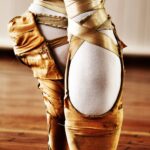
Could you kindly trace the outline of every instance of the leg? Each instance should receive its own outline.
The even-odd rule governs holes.
[[[106,13],[103,7],[103,1],[92,1],[88,0],[83,2],[84,1],[76,1],[65,0],[69,21],[68,31],[70,32],[70,53],[68,59],[68,70],[66,73],[66,87],[65,112],[66,122],[65,124],[69,146],[70,150],[85,150],[83,149],[92,150],[94,149],[99,150],[116,150],[119,138],[122,121],[123,114],[121,98],[122,78],[122,60],[120,55],[121,45],[123,46],[118,38],[112,23],[111,23],[110,18]],[[86,14],[85,11],[89,12],[88,13],[88,17],[85,17]],[[72,13],[71,9],[77,10]]]
[[[59,28],[57,28],[49,26],[43,24],[39,24],[39,29],[40,27],[41,32],[47,40],[50,40],[58,38],[64,36],[68,35],[67,34],[66,30]],[[67,58],[68,50],[68,44],[64,44],[66,45],[63,45],[59,47],[53,49],[53,52],[56,60],[59,66],[59,67],[64,74],[64,72]],[[56,16],[60,16],[65,17],[66,15],[49,9],[42,6],[36,3],[32,3],[28,9],[30,11],[36,14],[43,14]]]
[[[40,21],[45,23],[46,20],[52,19],[58,23],[63,21],[61,20],[57,20],[58,17],[49,17],[44,14],[44,20],[37,14],[42,14],[47,12],[48,16],[51,11],[40,6],[34,6],[34,2],[29,9],[32,13],[29,12],[19,17],[12,19],[9,24],[9,29],[10,35],[15,42],[14,50],[16,55],[23,63],[31,68],[35,77],[39,80],[39,88],[41,89],[43,96],[46,109],[47,120],[49,132],[49,140],[48,142],[49,150],[67,150],[66,144],[66,140],[64,128],[63,123],[64,125],[64,120],[63,99],[64,93],[63,74],[58,68],[64,70],[66,58],[65,54],[62,59],[60,55],[57,51],[63,51],[67,53],[67,42],[64,37],[58,40],[58,38],[66,35],[66,30],[58,28],[50,27],[42,24]],[[58,13],[54,12],[50,15],[58,15]],[[60,58],[62,63],[57,63]],[[36,16],[32,15],[33,12]],[[50,36],[54,34],[56,36]],[[57,56],[54,59],[53,56]],[[56,63],[59,65],[57,67]],[[65,46],[58,46],[63,45]]]
[[[51,112],[49,113],[47,113],[47,122],[49,129],[49,139],[48,144],[50,149],[55,150],[66,149],[61,141],[63,141],[65,140],[64,133],[64,128],[57,123],[63,124],[63,122],[64,118],[62,121],[53,118],[57,117],[57,113],[55,117],[54,113],[51,113],[53,111],[54,112],[57,106],[55,106],[57,104],[57,102],[53,102],[55,103],[54,106],[53,106],[51,106],[47,100],[44,100],[47,112]],[[39,24],[39,28],[46,40],[51,40],[64,36],[66,36],[67,33],[66,30],[49,26],[43,24]],[[67,53],[68,49],[68,44],[66,44],[59,47],[52,49],[53,51],[54,56],[57,63],[62,72],[64,73],[66,62]],[[65,17],[65,14],[59,13],[44,7],[34,3],[32,3],[28,10],[36,14],[43,14],[56,16],[60,16]],[[45,94],[46,99],[50,99],[47,97],[49,96]],[[45,87],[41,87],[42,92],[44,88]],[[61,86],[63,86],[63,82],[62,81]],[[61,114],[61,119],[63,115],[64,114]],[[59,145],[58,142],[58,141],[60,141]],[[46,81],[47,83],[50,81]],[[61,109],[64,107],[60,106],[62,107]],[[56,107],[55,108],[51,108],[54,107]],[[42,83],[41,84],[42,86]],[[62,97],[61,98],[62,100]]]
[[[120,89],[121,81],[121,63],[119,58],[114,54],[109,52],[105,49],[99,46],[86,42],[84,42],[80,47],[73,59],[72,59],[69,70],[69,86],[70,98],[72,103],[78,110],[84,114],[91,115],[99,115],[104,113],[110,110],[114,104],[117,98]],[[95,11],[91,11],[79,15],[73,18],[73,20],[79,23],[82,19],[86,18],[88,15],[92,15]],[[111,37],[115,44],[117,44],[117,42],[114,34],[112,30],[102,30],[98,32],[102,32],[106,34]],[[112,68],[113,65],[113,70]]]

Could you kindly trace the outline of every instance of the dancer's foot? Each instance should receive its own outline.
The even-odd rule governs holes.
[[[38,13],[33,11],[31,12],[27,11],[25,14],[19,17],[16,17],[10,21],[9,26],[9,30],[11,38],[13,39],[15,43],[14,50],[16,55],[21,61],[32,69],[34,76],[38,79],[39,83],[39,87],[42,91],[43,96],[46,109],[47,118],[49,133],[48,131],[49,137],[49,143],[48,141],[49,150],[66,150],[66,137],[63,124],[64,124],[64,109],[63,104],[64,90],[63,73],[59,69],[61,66],[64,70],[65,62],[65,57],[62,64],[58,65],[56,56],[55,50],[57,51],[59,47],[60,52],[62,47],[62,46],[67,44],[66,30],[65,29],[67,26],[67,18],[63,17],[59,17],[54,15],[46,15],[42,13]],[[49,36],[44,34],[47,27],[53,32],[60,32],[60,33],[50,38],[51,34]],[[63,54],[63,49],[62,52]]]

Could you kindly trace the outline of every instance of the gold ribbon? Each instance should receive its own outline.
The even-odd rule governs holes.
[[[110,16],[106,13],[104,6],[104,0],[98,0],[100,1],[94,0],[88,0],[84,1],[78,0],[65,0],[66,8],[68,16],[68,24],[69,24],[68,28],[68,32],[71,47],[70,45],[71,60],[79,48],[82,42],[86,41],[102,47],[114,53],[119,56],[120,56],[120,51],[119,53],[120,48],[124,48],[126,45],[121,41],[117,35],[115,28],[115,27],[111,21],[111,20]],[[74,21],[73,20],[74,17],[88,11],[94,11],[94,13],[90,16],[89,16],[82,20],[78,23]],[[101,30],[113,30],[115,35],[118,42],[117,46],[110,37],[104,33],[98,31],[100,31]],[[72,45],[76,46],[75,47],[75,49],[74,49]],[[76,38],[73,37],[75,36]]]
[[[46,0],[48,1],[44,0],[34,0],[34,3],[44,7],[52,10],[63,14],[66,14],[66,12],[64,4],[62,0]]]
[[[61,28],[66,29],[67,27],[68,21],[66,17],[56,16],[51,15],[39,14],[35,14],[36,18],[36,20],[38,23],[47,25],[57,28]]]
[[[110,17],[106,12],[104,6],[105,1],[103,0],[88,0],[84,1],[80,0],[64,0],[66,8],[67,13],[69,18],[68,19],[68,41],[70,42],[69,51],[65,75],[65,100],[69,96],[68,91],[68,82],[67,84],[69,66],[71,61],[79,48],[83,43],[85,41],[92,43],[112,52],[118,56],[123,64],[122,55],[122,54],[121,50],[126,46],[119,38],[116,31],[115,26],[112,22]],[[74,17],[78,15],[89,11],[93,11],[93,14],[85,18],[78,23],[73,20]],[[117,41],[117,46],[114,42],[109,36],[104,33],[100,32],[102,30],[113,30],[115,36]]]

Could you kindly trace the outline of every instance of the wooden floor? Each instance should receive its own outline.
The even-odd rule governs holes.
[[[21,64],[12,56],[8,56],[9,53],[3,54],[0,53],[0,118],[0,150],[47,150],[47,132],[44,105],[42,99],[41,93],[37,87],[37,81],[32,77],[32,73],[28,68]],[[124,88],[124,104],[125,112],[123,128],[119,145],[118,150],[150,150],[150,90],[150,67],[143,65],[142,66],[144,59],[137,63],[132,61],[138,61],[133,59],[126,62],[126,72]]]

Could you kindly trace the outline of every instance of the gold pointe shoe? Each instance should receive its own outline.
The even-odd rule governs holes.
[[[110,16],[105,12],[104,5],[104,1],[102,0],[96,1],[98,0],[88,0],[84,1],[80,0],[64,0],[68,16],[69,23],[68,28],[70,41],[70,45],[67,63],[67,67],[65,75],[65,109],[65,128],[68,142],[70,150],[116,150],[118,143],[120,135],[123,118],[123,111],[122,96],[123,72],[123,68],[122,49],[126,46],[119,38],[116,32],[115,26],[111,21]],[[96,116],[91,116],[85,115],[78,111],[72,104],[70,100],[68,86],[68,72],[71,61],[79,48],[84,41],[100,46],[113,53],[119,57],[122,64],[122,72],[121,76],[122,80],[119,94],[115,104],[110,111],[102,115]],[[93,14],[87,17],[78,23],[72,20],[74,17],[82,13],[87,12],[92,10],[95,11]],[[118,43],[116,46],[113,41],[110,37],[103,33],[97,30],[113,30]]]
[[[15,55],[26,65],[32,69],[34,77],[38,79],[39,87],[42,91],[43,96],[46,109],[48,128],[48,150],[67,150],[67,144],[65,132],[64,127],[64,106],[63,102],[64,92],[64,82],[62,73],[59,70],[53,57],[51,49],[55,48],[68,43],[67,41],[67,37],[61,37],[50,41],[46,40],[42,34],[41,34],[39,29],[37,23],[44,24],[58,28],[67,28],[67,18],[63,17],[52,16],[48,16],[41,14],[34,14],[30,12],[27,12],[21,16],[16,17],[9,22],[8,28],[10,36],[14,42],[15,45],[14,48]],[[60,12],[65,12],[64,8],[59,9],[54,7],[53,10]],[[44,5],[46,7],[45,3],[40,2],[40,5]]]

